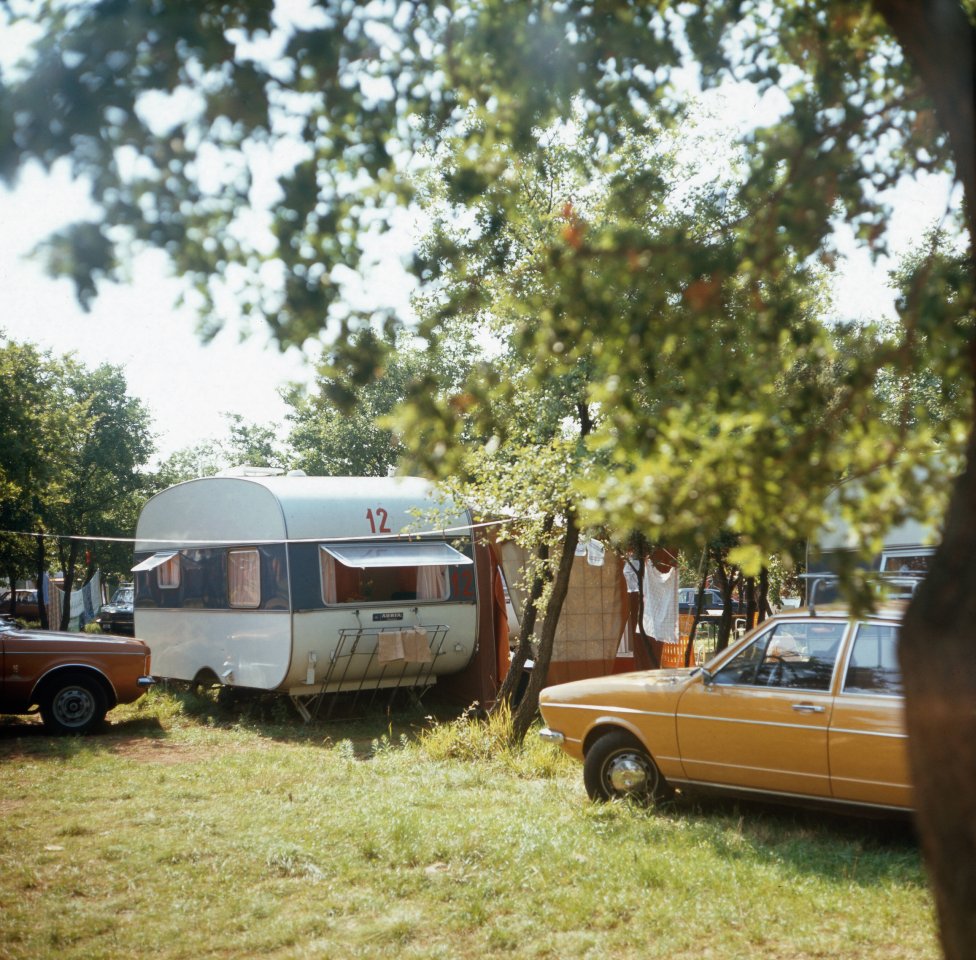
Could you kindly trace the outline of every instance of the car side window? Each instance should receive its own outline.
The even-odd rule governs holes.
[[[803,621],[778,623],[748,646],[715,674],[714,681],[719,684],[755,686],[828,691],[840,647],[846,628],[846,623],[808,619]]]
[[[758,637],[717,672],[714,676],[714,682],[718,684],[731,685],[756,685],[758,671],[765,658],[767,647],[775,631],[775,628]]]
[[[890,624],[862,624],[858,626],[844,681],[844,692],[850,693],[897,696],[903,693],[901,673],[897,658],[897,628]]]

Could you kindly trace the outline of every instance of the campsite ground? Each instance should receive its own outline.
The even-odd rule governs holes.
[[[577,765],[534,737],[521,752],[502,748],[497,729],[461,720],[433,727],[420,709],[303,725],[278,703],[231,713],[207,699],[161,690],[113,713],[104,735],[87,738],[50,739],[33,720],[0,720],[0,956],[11,958],[208,957],[343,958],[397,955],[404,958],[596,957],[641,958],[922,958],[939,956],[931,902],[911,826],[731,802],[681,801],[661,811],[588,803]]]

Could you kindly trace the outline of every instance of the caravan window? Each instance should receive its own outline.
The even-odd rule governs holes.
[[[269,544],[256,547],[185,548],[177,555],[175,551],[161,551],[142,560],[133,567],[137,608],[202,609],[214,610],[243,609],[288,610],[290,605],[287,556],[284,544]]]
[[[933,551],[929,549],[911,548],[888,550],[883,553],[880,568],[883,573],[896,577],[901,573],[907,578],[921,578],[928,572],[929,564]],[[911,599],[915,588],[910,581],[906,580],[904,584],[894,584],[889,591],[889,596],[893,599]]]
[[[327,605],[362,603],[428,601],[446,601],[451,595],[450,571],[452,566],[472,564],[471,560],[443,542],[420,542],[403,544],[333,545],[320,547],[320,565],[322,581],[322,598]]]
[[[933,550],[929,549],[886,550],[882,556],[881,571],[888,573],[901,573],[922,574],[927,573]]]
[[[174,550],[167,550],[155,553],[139,562],[132,568],[132,572],[137,574],[141,573],[148,574],[152,571],[156,571],[156,583],[158,587],[166,589],[175,589],[180,586],[181,578],[180,554]]]
[[[230,550],[228,554],[227,570],[228,582],[228,602],[231,607],[257,608],[261,603],[260,562],[258,549],[247,549],[245,550]]]

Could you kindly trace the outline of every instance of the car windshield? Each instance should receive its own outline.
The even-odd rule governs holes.
[[[840,645],[847,628],[846,621],[827,621],[812,618],[804,621],[781,621],[757,636],[737,654],[720,668],[714,676],[714,682],[721,685],[784,687],[826,691],[829,687]]]
[[[36,591],[18,590],[14,593],[17,603],[31,603],[36,602]],[[0,598],[0,604],[9,604],[12,598],[12,594],[7,590]]]
[[[706,589],[703,594],[705,606],[721,606],[723,601],[720,593],[712,589]],[[698,590],[695,588],[682,588],[679,592],[679,602],[686,603],[692,603],[696,602],[698,595]]]
[[[127,587],[125,588],[121,588],[113,595],[111,603],[115,604],[129,604],[133,603],[134,592],[132,587]]]

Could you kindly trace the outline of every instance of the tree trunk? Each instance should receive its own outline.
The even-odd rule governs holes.
[[[532,644],[539,602],[545,587],[551,578],[548,563],[550,548],[549,541],[554,520],[553,515],[547,515],[544,520],[541,540],[537,548],[538,569],[533,579],[525,607],[522,612],[518,642],[508,671],[496,698],[495,709],[504,704],[511,706],[514,696],[518,690],[525,664],[532,651]]]
[[[36,536],[35,569],[36,576],[35,580],[37,585],[40,628],[47,631],[50,627],[46,601],[44,578],[47,572],[44,542],[44,537],[39,534]],[[50,583],[46,588],[50,590]]]
[[[746,629],[751,628],[754,623],[758,622],[758,613],[757,586],[755,577],[747,577],[745,581],[744,589],[746,606],[745,611]]]
[[[916,793],[917,822],[938,911],[940,932],[946,957],[952,960],[973,957],[976,943],[976,745],[976,589],[976,435],[974,431],[965,472],[956,484],[945,526],[942,543],[932,559],[930,569],[909,607],[901,634],[900,657],[904,676],[911,771]]]
[[[975,396],[965,471],[955,484],[940,543],[927,576],[910,604],[901,634],[900,655],[904,675],[911,770],[916,792],[917,823],[935,897],[943,949],[948,960],[961,960],[976,955],[976,783],[976,662],[973,626],[976,620],[976,400]],[[961,0],[873,0],[930,93],[941,125],[948,133],[958,177],[965,191],[965,215],[970,234],[970,260],[976,268],[973,245],[976,240],[976,27]],[[971,369],[976,376],[976,337],[970,336]]]
[[[976,239],[976,30],[960,0],[874,0],[875,7],[886,21],[908,59],[915,67],[933,101],[940,125],[948,134],[955,161],[956,174],[963,186],[967,202],[967,221],[971,239]]]
[[[71,594],[74,578],[74,570],[77,562],[78,544],[76,540],[70,540],[68,549],[67,562],[63,571],[63,586],[64,594],[62,600],[62,606],[59,629],[63,631],[68,630],[70,621],[71,603]]]
[[[9,585],[9,600],[6,611],[0,611],[8,613],[13,617],[16,613],[16,572],[8,566],[6,574],[6,578]]]
[[[723,650],[728,647],[732,634],[733,619],[732,602],[732,594],[742,578],[738,572],[733,573],[733,568],[727,568],[720,558],[718,562],[717,572],[720,579],[723,604],[718,633],[717,650]]]
[[[572,510],[568,510],[566,516],[566,531],[558,566],[546,608],[537,656],[524,694],[513,715],[513,740],[517,743],[522,742],[536,716],[540,692],[545,685],[555,639],[555,635],[564,601],[567,593],[579,535],[577,522]]]
[[[757,625],[765,620],[770,613],[769,598],[769,573],[768,568],[764,567],[760,571],[759,592],[757,600]]]
[[[690,631],[685,652],[685,665],[690,666],[693,651],[699,625],[704,608],[704,595],[708,578],[707,569],[705,566],[705,557],[703,557],[703,564],[702,575],[696,596],[694,617]]]

